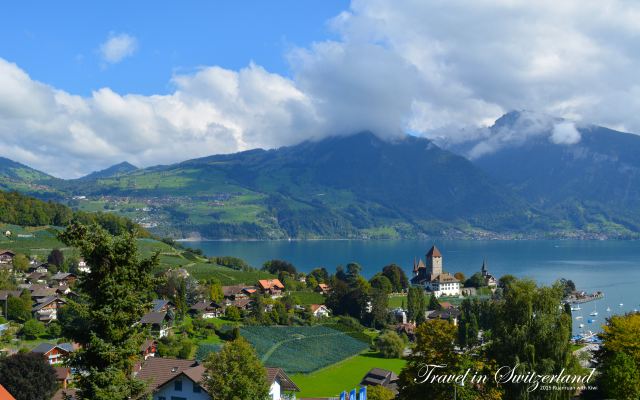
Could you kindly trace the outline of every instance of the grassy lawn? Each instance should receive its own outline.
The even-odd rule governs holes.
[[[299,299],[301,305],[320,304],[324,304],[325,300],[324,296],[320,293],[315,292],[311,291],[292,291],[291,294]]]
[[[367,372],[372,368],[376,367],[393,371],[398,374],[404,366],[407,361],[400,359],[387,359],[379,357],[376,353],[368,352],[358,355],[336,364],[310,374],[296,374],[291,376],[292,380],[300,387],[301,392],[297,393],[297,398],[308,397],[337,396],[344,390],[349,390],[355,388]]]
[[[398,308],[403,306],[403,301],[406,309],[407,296],[405,295],[395,295],[393,294],[389,296],[389,302],[388,307],[392,309],[393,308]]]

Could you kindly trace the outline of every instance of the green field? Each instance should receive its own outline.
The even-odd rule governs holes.
[[[344,390],[349,390],[355,388],[367,372],[374,367],[390,370],[398,374],[407,362],[401,359],[385,359],[372,352],[366,352],[310,374],[296,374],[291,376],[292,380],[300,387],[301,392],[297,393],[297,397],[323,397],[336,396]]]
[[[368,344],[354,338],[343,332],[323,326],[250,326],[241,328],[241,335],[253,345],[262,361],[266,366],[283,368],[287,373],[309,373],[336,363],[368,349]]]
[[[289,293],[295,297],[299,300],[299,304],[303,305],[318,304],[324,304],[325,298],[321,293],[310,291],[293,291]]]

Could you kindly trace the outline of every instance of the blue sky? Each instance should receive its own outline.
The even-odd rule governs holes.
[[[349,7],[349,2],[336,0],[307,1],[293,0],[255,1],[114,1],[102,2],[84,1],[42,2],[28,1],[3,3],[0,20],[0,56],[19,65],[35,79],[76,94],[87,95],[93,90],[107,86],[120,93],[158,94],[170,92],[169,81],[174,72],[185,72],[201,66],[215,65],[236,70],[246,66],[252,61],[270,71],[286,76],[291,74],[285,55],[292,46],[306,46],[314,41],[324,40],[333,36],[325,22]],[[124,33],[135,37],[139,46],[135,54],[114,65],[107,65],[102,61],[99,49],[109,36]]]
[[[382,137],[398,137],[408,133],[425,136],[443,145],[480,140],[484,153],[495,148],[485,128],[509,110],[529,110],[542,125],[560,116],[573,124],[554,131],[562,137],[558,145],[576,145],[581,141],[574,124],[594,123],[629,132],[640,132],[640,2],[567,0],[512,1],[336,0],[259,0],[253,1],[119,1],[5,2],[0,8],[0,155],[61,177],[75,177],[125,161],[142,167],[255,148],[272,148],[325,137],[369,130]],[[517,139],[528,133],[520,130],[508,133]]]

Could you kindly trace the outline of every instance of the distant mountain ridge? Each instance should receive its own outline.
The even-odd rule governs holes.
[[[80,208],[101,206],[135,219],[153,231],[176,237],[255,239],[316,238],[418,238],[428,236],[472,238],[576,237],[580,238],[637,237],[640,230],[640,161],[634,156],[640,149],[640,137],[593,126],[578,126],[576,130],[561,119],[513,111],[499,119],[494,126],[473,139],[444,149],[427,139],[409,136],[388,141],[368,132],[327,138],[272,150],[257,149],[231,154],[208,156],[171,165],[138,169],[126,162],[76,180],[59,180],[46,175],[23,184],[17,190],[69,200],[73,196],[89,196],[90,202],[73,200],[73,206]],[[16,186],[19,179],[10,180],[0,173],[0,185]]]
[[[85,180],[92,180],[104,178],[109,178],[114,177],[132,172],[138,170],[137,167],[127,162],[121,162],[121,163],[113,165],[105,169],[93,172],[78,179]]]

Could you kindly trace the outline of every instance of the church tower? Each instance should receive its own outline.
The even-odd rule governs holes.
[[[443,273],[442,266],[443,268],[442,261],[442,255],[435,245],[428,251],[426,255],[427,265],[428,270],[432,277],[435,277]]]

